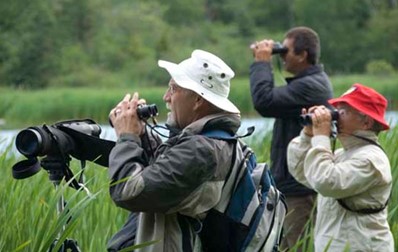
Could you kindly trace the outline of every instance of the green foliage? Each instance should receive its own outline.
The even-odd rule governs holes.
[[[366,73],[374,75],[385,76],[389,76],[393,74],[394,73],[394,69],[391,64],[384,60],[372,60],[374,61],[370,61],[366,66]]]
[[[295,14],[293,9],[294,5],[292,1],[288,0],[281,0],[277,1],[269,0],[264,0],[260,1],[256,0],[250,0],[248,4],[249,11],[250,15],[254,22],[256,26],[260,27],[263,29],[268,29],[273,32],[278,32],[286,30],[295,25],[294,22],[294,16]],[[263,31],[264,35],[267,35],[265,30]]]
[[[295,2],[295,8],[297,16],[296,21],[297,24],[305,25],[313,28],[319,34],[321,41],[322,54],[321,59],[329,73],[344,72],[361,72],[364,65],[367,61],[366,55],[369,48],[364,40],[366,35],[369,31],[366,26],[371,14],[371,6],[369,0],[364,1],[360,0],[345,1],[325,0],[320,4],[315,0],[300,0]]]
[[[366,57],[365,58],[377,60],[382,59],[392,64],[396,69],[398,65],[398,45],[396,42],[398,34],[398,30],[396,29],[398,21],[398,8],[392,9],[385,9],[381,11],[375,13],[369,21],[369,30],[372,32],[367,32],[366,42],[368,49],[365,53]]]
[[[172,25],[181,26],[193,25],[198,22],[205,22],[204,16],[205,18],[206,6],[207,2],[202,0],[198,1],[174,0],[168,0],[166,10],[164,17],[166,21]]]
[[[13,1],[13,3],[2,2],[0,5],[0,12],[5,14],[1,19],[0,23],[3,31],[0,35],[1,46],[0,69],[0,78],[1,82],[14,86],[38,87],[42,87],[46,85],[50,76],[55,73],[54,65],[56,65],[53,56],[54,51],[57,46],[56,40],[51,36],[47,36],[54,33],[54,13],[50,10],[48,5],[39,1],[31,1],[27,2],[19,1]]]
[[[142,1],[70,0],[48,1],[33,0],[27,2],[22,0],[0,2],[0,85],[5,86],[35,88],[68,86],[77,87],[94,85],[99,86],[114,85],[125,87],[127,83],[146,83],[146,85],[160,85],[166,79],[156,64],[158,59],[167,59],[177,63],[186,57],[196,48],[207,49],[224,58],[226,62],[232,65],[237,75],[248,75],[248,65],[252,62],[249,44],[255,40],[267,38],[281,40],[285,31],[294,26],[307,25],[318,31],[322,42],[322,61],[329,73],[363,72],[368,61],[381,59],[391,63],[395,69],[398,65],[398,35],[396,27],[398,20],[398,11],[391,3],[366,0],[339,1],[325,0],[320,4],[315,0],[280,1],[266,0],[238,0],[194,1],[176,0],[166,1],[154,0]]]

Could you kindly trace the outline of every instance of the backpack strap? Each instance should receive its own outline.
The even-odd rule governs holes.
[[[208,131],[205,131],[200,134],[211,138],[225,140],[235,140],[239,137],[231,134],[226,131],[222,130],[212,130]]]
[[[247,132],[243,135],[233,135],[228,132],[224,130],[214,129],[216,130],[205,130],[201,132],[201,135],[216,139],[229,140],[237,140],[237,139],[246,137],[252,135],[255,129],[255,127],[253,126],[251,126],[247,128]]]
[[[227,141],[234,140],[234,150],[236,149],[236,141],[238,137],[227,132],[228,131],[220,130],[207,130],[209,131],[205,131],[201,132],[201,135],[211,138],[216,139],[223,140]],[[195,234],[200,234],[202,230],[203,226],[203,224],[201,220],[188,216],[180,214],[177,214],[181,217],[181,220],[186,220],[190,223],[194,230]],[[234,162],[231,162],[231,166],[225,180],[227,181],[231,174],[233,166],[234,166]],[[235,160],[236,156],[236,152],[237,151],[233,151],[232,156],[232,160]],[[225,187],[225,183],[224,182],[223,188]]]

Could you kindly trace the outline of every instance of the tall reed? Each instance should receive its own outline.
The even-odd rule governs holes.
[[[109,185],[107,169],[91,163],[88,164],[84,171],[85,185],[92,192],[88,194],[83,190],[76,190],[69,187],[64,182],[59,186],[55,187],[45,170],[42,170],[34,176],[21,180],[15,180],[11,174],[11,167],[19,160],[7,151],[0,155],[0,165],[2,169],[2,176],[0,176],[0,223],[0,251],[27,251],[31,252],[46,251],[51,245],[60,246],[65,238],[75,240],[82,251],[105,251],[107,241],[123,224],[127,216],[127,211],[116,207],[109,197],[108,191]],[[398,234],[398,188],[397,184],[398,174],[398,126],[379,137],[390,159],[393,177],[393,190],[389,206],[389,221],[393,234]],[[254,136],[246,140],[256,152],[259,161],[269,161],[269,151],[271,135],[267,134],[264,138]],[[312,221],[305,240],[299,242],[306,245],[307,251],[313,251],[313,236]],[[67,211],[58,214],[56,207],[61,196],[65,198]],[[76,160],[72,160],[71,167],[76,175],[80,172],[80,163]],[[394,236],[396,247],[398,252],[398,235]]]

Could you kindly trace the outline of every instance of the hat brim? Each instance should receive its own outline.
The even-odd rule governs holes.
[[[362,108],[358,102],[357,102],[345,97],[341,97],[339,98],[335,98],[328,100],[328,103],[335,107],[340,103],[346,103],[357,110],[369,116],[383,126],[383,130],[387,130],[390,128],[388,124],[385,120],[384,118],[380,118],[380,117],[377,113],[369,112],[365,112]]]
[[[213,93],[208,90],[189,77],[177,64],[159,59],[158,63],[159,67],[166,69],[170,75],[175,81],[177,85],[183,88],[188,89],[193,91],[202,97],[206,100],[222,110],[233,113],[240,113],[239,109],[230,101],[226,98]]]

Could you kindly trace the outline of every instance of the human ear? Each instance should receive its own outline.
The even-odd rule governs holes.
[[[308,54],[306,50],[303,50],[303,51],[296,55],[298,55],[298,61],[301,63],[307,60]]]
[[[365,130],[367,130],[372,129],[375,122],[374,119],[368,116],[366,116],[364,123]]]
[[[193,110],[200,110],[203,106],[205,102],[205,99],[200,96],[196,94],[195,93],[193,98],[195,102],[194,101],[194,105]]]

